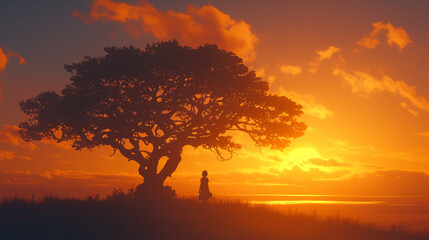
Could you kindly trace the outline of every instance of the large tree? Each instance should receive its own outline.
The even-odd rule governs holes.
[[[72,141],[73,147],[78,150],[85,148],[90,149],[101,146],[109,146],[118,151],[126,158],[139,164],[139,173],[144,179],[144,185],[153,190],[161,189],[166,178],[174,172],[181,160],[181,153],[185,146],[201,147],[215,152],[223,159],[231,157],[241,144],[233,141],[233,131],[241,131],[249,135],[257,146],[281,150],[288,146],[291,140],[303,135],[306,125],[296,119],[302,112],[302,107],[284,96],[278,96],[268,92],[268,83],[257,76],[245,66],[240,58],[233,53],[219,49],[214,45],[206,45],[196,48],[181,46],[175,41],[150,44],[143,50],[132,47],[105,47],[106,55],[101,57],[84,57],[83,61],[64,66],[71,75],[71,83],[64,88],[60,94],[52,91],[43,92],[35,97],[20,102],[21,109],[29,118],[20,124],[20,133],[25,141],[52,139],[58,142]],[[163,168],[158,171],[158,165],[161,158],[167,159]]]

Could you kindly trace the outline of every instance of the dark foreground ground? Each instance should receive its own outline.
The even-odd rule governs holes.
[[[255,206],[236,201],[214,200],[204,204],[196,200],[184,199],[158,199],[154,200],[129,198],[126,194],[116,193],[114,195],[102,200],[91,198],[85,200],[63,199],[48,197],[40,201],[26,201],[17,199],[5,200],[0,206],[0,239],[173,239],[197,239],[201,240],[218,239],[228,239],[241,240],[260,239],[269,240],[273,239],[318,240],[356,239],[363,240],[429,239],[428,234],[410,232],[402,227],[394,226],[387,228],[380,228],[372,224],[359,222],[340,217],[322,218],[312,215],[297,213],[284,214],[263,206]]]

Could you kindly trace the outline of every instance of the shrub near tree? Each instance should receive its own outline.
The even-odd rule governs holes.
[[[110,146],[129,160],[139,163],[139,173],[144,179],[143,188],[151,192],[160,192],[166,178],[171,176],[182,159],[181,154],[185,146],[200,147],[216,152],[219,158],[228,159],[233,156],[235,151],[241,148],[241,144],[234,141],[232,135],[234,131],[244,132],[254,141],[257,146],[275,149],[283,149],[289,145],[292,139],[302,136],[306,127],[304,123],[298,121],[297,117],[302,114],[302,107],[284,96],[278,96],[268,92],[268,83],[257,76],[244,65],[242,60],[233,53],[220,49],[215,45],[206,45],[195,48],[181,46],[175,40],[150,44],[143,50],[132,47],[105,47],[106,55],[101,57],[84,57],[82,61],[65,66],[66,70],[71,73],[70,82],[60,93],[49,91],[43,92],[35,97],[20,102],[21,109],[29,118],[20,124],[20,134],[25,141],[51,139],[58,142],[71,141],[74,149],[79,150],[84,148],[91,149],[101,146]],[[161,158],[167,159],[165,164],[158,172],[158,165]]]

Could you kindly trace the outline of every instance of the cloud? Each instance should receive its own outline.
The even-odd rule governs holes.
[[[389,194],[396,195],[425,195],[429,194],[428,188],[427,187],[429,183],[429,175],[423,172],[412,171],[394,170],[389,170],[385,171],[379,171],[371,173],[368,173],[363,176],[356,176],[349,181],[351,182],[345,182],[345,184],[355,183],[356,190],[365,191],[368,193],[372,193],[380,195],[385,195]]]
[[[314,165],[326,167],[334,167],[347,166],[350,164],[342,162],[338,162],[338,161],[334,159],[324,160],[326,159],[316,158],[311,158],[313,159],[309,159],[307,162]]]
[[[256,76],[261,78],[265,77],[266,71],[266,69],[264,68],[260,68],[261,69],[257,69],[255,72]]]
[[[176,12],[172,10],[164,11],[157,10],[148,2],[142,1],[135,5],[124,3],[120,3],[109,0],[94,0],[89,17],[74,10],[72,15],[81,19],[87,23],[91,23],[95,21],[101,21],[106,22],[110,21],[123,23],[125,30],[134,37],[138,38],[144,33],[151,33],[157,40],[168,40],[174,38],[183,44],[195,47],[207,43],[212,43],[216,44],[221,48],[234,52],[245,60],[251,60],[255,58],[255,46],[259,40],[251,30],[251,26],[247,22],[232,19],[230,15],[224,13],[211,5],[199,7],[188,5],[186,13]]]
[[[313,181],[317,181],[323,179],[327,180],[340,179],[346,176],[350,172],[346,170],[336,171],[330,172],[324,171],[316,167],[312,167],[307,170],[308,171],[301,169],[299,166],[295,165],[290,169],[284,169],[279,175],[279,182],[282,183],[290,182],[295,183]]]
[[[372,49],[376,48],[376,46],[381,42],[377,39],[372,37],[362,37],[362,38],[358,43],[358,44],[367,48]],[[357,52],[360,50],[354,50]]]
[[[316,102],[316,98],[314,95],[308,94],[300,94],[293,91],[286,91],[281,86],[277,92],[278,95],[285,96],[303,106],[304,115],[305,114],[307,114],[311,116],[317,117],[321,119],[324,119],[332,115],[332,112],[325,107],[324,105],[317,103]]]
[[[19,131],[19,127],[15,125],[12,125],[4,124],[3,128],[0,132],[0,142],[2,142],[25,148],[30,148],[28,149],[33,150],[37,149],[36,145],[32,143],[27,142],[23,141],[18,132]]]
[[[21,159],[28,160],[34,160],[34,158],[26,156],[20,156]]]
[[[333,75],[337,76],[341,76],[346,82],[350,84],[354,93],[358,94],[363,97],[369,97],[369,94],[375,91],[381,92],[380,91],[385,91],[385,86],[383,82],[372,76],[368,74],[361,72],[355,71],[354,74],[350,74],[338,68],[334,68],[333,73]]]
[[[21,137],[19,134],[19,127],[15,125],[12,125],[4,124],[3,128],[0,132],[0,142],[11,144],[15,146],[18,146],[23,148],[27,148],[31,150],[33,150],[37,149],[37,147],[34,143],[30,142],[25,142]],[[70,141],[56,142],[55,140],[47,139],[43,139],[38,142],[45,144],[50,144],[56,147],[66,150],[72,149],[72,142]]]
[[[386,163],[392,160],[411,161],[411,162],[420,161],[427,161],[427,154],[422,154],[412,151],[395,151],[391,149],[379,148],[369,145],[355,145],[347,141],[342,140],[338,139],[327,139],[327,141],[333,144],[325,148],[325,152],[330,153],[335,156],[336,155],[340,155],[344,157],[348,156],[355,159],[354,161],[367,164],[367,163],[372,162],[377,167],[383,168],[387,167]],[[356,156],[360,156],[359,158],[355,158]]]
[[[26,64],[26,60],[24,58],[17,54],[10,51],[5,52],[1,46],[0,48],[0,74],[6,69],[6,65],[11,57],[15,57],[15,58],[19,59],[19,64]]]
[[[419,109],[429,112],[429,103],[425,97],[419,95],[416,91],[415,86],[410,86],[402,80],[396,81],[388,76],[383,74],[382,78],[381,80],[369,74],[357,71],[352,74],[338,68],[334,68],[333,73],[334,75],[342,77],[352,87],[352,91],[357,94],[364,97],[368,97],[370,93],[377,92],[381,92],[386,91],[395,94],[397,94],[404,98],[409,100],[412,104]]]
[[[276,79],[276,76],[272,75],[271,75],[267,77],[267,81],[269,84],[269,86],[273,86],[272,85]]]
[[[357,44],[370,49],[376,48],[380,41],[377,37],[378,33],[382,30],[386,30],[386,35],[387,39],[386,41],[389,46],[397,45],[401,51],[404,47],[413,42],[410,38],[407,32],[401,27],[397,27],[393,26],[390,22],[386,23],[380,22],[376,22],[371,24],[374,28],[369,36],[364,36]]]
[[[280,71],[286,74],[295,75],[301,74],[302,70],[300,66],[288,65],[283,65],[279,67]]]
[[[9,160],[14,158],[15,156],[13,152],[9,151],[0,150],[0,161],[3,160],[9,159],[7,160]]]
[[[324,50],[317,50],[316,53],[320,56],[317,58],[315,58],[315,60],[311,62],[310,62],[309,66],[310,64],[309,72],[314,74],[317,70],[318,66],[319,66],[321,61],[329,59],[336,53],[340,51],[341,49],[337,47],[331,45],[328,49]]]
[[[407,103],[403,102],[402,103],[401,101],[400,106],[406,110],[411,114],[416,117],[419,116],[419,113],[410,107]]]
[[[25,64],[26,62],[26,60],[22,57],[15,53],[9,51],[5,52],[1,46],[0,49],[0,74],[1,74],[6,70],[6,66],[8,62],[11,57],[15,57],[15,58],[19,59],[19,64]],[[1,81],[0,84],[0,99],[2,98],[1,91]]]
[[[61,160],[57,160],[58,163],[65,164],[70,164],[71,162],[72,161]]]
[[[56,140],[48,139],[43,139],[39,141],[41,142],[41,143],[54,145],[54,146],[65,150],[69,150],[72,149],[72,141],[67,141],[57,142]]]
[[[79,170],[68,170],[54,169],[51,171],[45,171],[40,175],[44,175],[48,178],[52,178],[51,179],[55,177],[61,178],[76,179],[112,179],[131,178],[133,179],[140,178],[142,177],[136,173],[134,174],[133,174],[126,172],[107,173],[101,172],[77,171]]]
[[[330,59],[334,53],[339,52],[340,50],[340,48],[333,46],[328,46],[330,47],[326,50],[324,50],[316,51],[316,52],[319,56],[318,60],[321,61],[326,59]]]
[[[429,194],[428,186],[429,182],[429,175],[422,172],[412,171],[392,170],[369,172],[362,174],[355,174],[346,170],[330,172],[326,172],[316,168],[312,168],[306,171],[294,165],[290,170],[285,170],[281,172],[263,173],[233,173],[224,177],[225,181],[231,182],[238,181],[241,188],[247,184],[254,188],[257,183],[275,183],[283,185],[275,189],[280,193],[286,191],[297,193],[328,194],[363,195],[371,195],[375,196],[390,195],[425,195]],[[241,183],[247,179],[254,179],[259,180],[254,186],[252,182]]]
[[[233,170],[229,172],[211,172],[210,175],[214,177],[210,179],[212,184],[239,184],[246,185],[253,187],[256,185],[293,185],[307,183],[320,180],[321,179],[339,179],[345,176],[351,172],[346,170],[334,171],[325,171],[315,167],[311,167],[308,169],[303,169],[296,165],[291,165],[290,167],[281,170],[274,168],[267,170],[246,169],[242,170]],[[182,172],[175,175],[174,179],[183,182],[195,181],[195,176],[199,176],[201,172],[189,173]]]
[[[416,133],[416,135],[425,137],[429,138],[429,132],[419,132],[421,133]]]

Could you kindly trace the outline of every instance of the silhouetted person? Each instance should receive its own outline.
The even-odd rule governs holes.
[[[207,177],[208,173],[205,169],[202,173],[202,177],[200,181],[201,182],[200,184],[199,191],[199,195],[198,199],[203,201],[204,202],[208,200],[208,199],[212,197],[212,193],[210,192],[208,184],[209,180]]]

